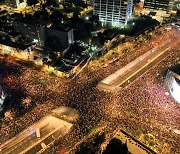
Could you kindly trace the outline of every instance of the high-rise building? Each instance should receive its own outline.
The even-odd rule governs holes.
[[[5,0],[5,4],[11,7],[15,8],[19,8],[26,7],[27,3],[27,0]]]
[[[107,25],[115,27],[124,27],[129,19],[132,12],[133,2],[133,0],[94,0],[94,14],[99,16],[99,19],[102,24],[103,25]]]
[[[168,14],[170,12],[173,4],[173,0],[143,0],[144,2],[144,8],[146,9],[155,10],[159,10],[166,11]]]

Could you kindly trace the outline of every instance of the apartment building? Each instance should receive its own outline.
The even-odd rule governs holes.
[[[19,33],[25,38],[27,38],[32,41],[37,42],[38,45],[43,46],[45,45],[45,31],[44,27],[45,27],[47,23],[45,24],[41,24],[43,23],[39,24],[38,22],[25,20],[21,20],[19,21],[14,21],[13,24],[14,30],[18,33]]]
[[[49,28],[46,28],[46,36],[49,37],[55,37],[59,38],[61,44],[65,47],[67,47],[74,43],[74,40],[73,29],[72,29],[68,27],[66,27],[63,25],[57,26],[53,25]]]
[[[65,47],[67,47],[74,43],[73,30],[73,29],[63,26],[56,26],[54,25],[50,22],[44,21],[30,20],[22,19],[24,20],[14,21],[13,26],[15,31],[21,34],[23,37],[35,42],[38,45],[42,47],[46,46],[45,45],[45,42],[48,37],[58,37],[62,46]]]

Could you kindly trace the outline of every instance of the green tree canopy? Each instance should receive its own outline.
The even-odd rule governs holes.
[[[37,4],[39,1],[37,0],[27,0],[27,3],[29,6]]]
[[[45,5],[48,6],[58,7],[59,5],[59,3],[55,0],[46,0]]]
[[[50,19],[55,20],[62,20],[62,19],[64,16],[63,15],[60,11],[56,10],[54,10],[50,16]]]

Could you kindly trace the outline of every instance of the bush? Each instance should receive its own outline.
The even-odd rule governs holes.
[[[54,72],[53,71],[49,71],[47,72],[46,73],[46,74],[51,76],[55,76]]]
[[[98,128],[99,127],[95,126],[93,128],[88,130],[89,135],[90,134],[95,132]]]
[[[149,135],[147,134],[144,135],[144,140],[148,141],[149,139]]]
[[[143,133],[142,132],[141,130],[137,130],[136,133],[137,136],[139,136]]]
[[[151,140],[149,143],[150,146],[153,146],[157,143],[153,140]]]

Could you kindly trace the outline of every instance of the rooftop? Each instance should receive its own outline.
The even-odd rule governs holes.
[[[179,64],[177,65],[176,65],[170,68],[170,70],[178,75],[180,75],[180,64]]]
[[[178,84],[179,86],[180,84],[180,80],[176,78],[175,79]]]
[[[28,24],[38,26],[46,26],[51,23],[50,21],[40,20],[38,20],[34,18],[30,19],[32,18],[27,18],[26,17],[19,19],[15,20],[15,22],[21,22],[25,24]]]
[[[63,24],[52,24],[50,27],[50,29],[59,30],[67,32],[71,30],[72,29],[68,26]]]
[[[29,46],[30,45],[26,45],[19,43],[10,41],[6,41],[0,40],[0,44],[1,44],[15,48],[17,48],[23,50],[27,49]]]
[[[68,31],[71,29],[69,26],[62,24],[54,24],[50,21],[44,20],[39,20],[34,18],[30,19],[32,18],[23,18],[15,20],[15,22],[20,22],[25,24],[34,25],[40,27],[40,26],[44,26],[51,29],[59,30],[67,32]]]

